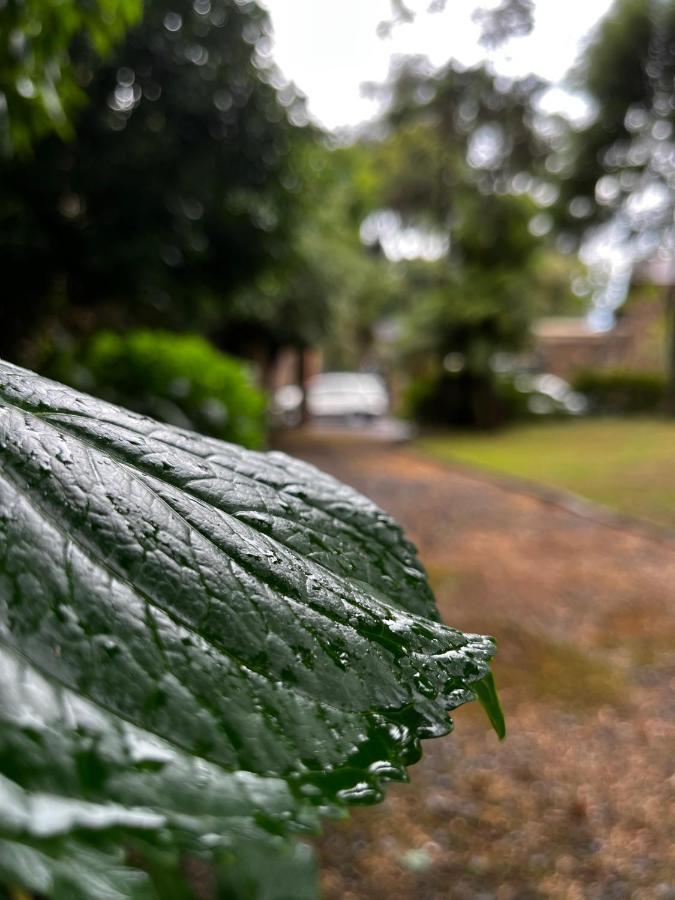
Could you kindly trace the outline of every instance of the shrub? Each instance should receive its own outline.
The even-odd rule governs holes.
[[[565,383],[551,375],[477,375],[442,371],[435,375],[417,379],[410,384],[405,399],[406,413],[421,424],[476,428],[495,428],[511,422],[536,418],[575,414],[582,411],[579,398],[574,398],[577,403],[570,403],[570,392]],[[558,391],[549,388],[545,382],[552,379],[560,384]]]
[[[666,392],[666,381],[664,376],[657,373],[649,373],[618,370],[608,371],[587,371],[579,373],[573,381],[574,389],[587,396],[591,413],[610,414],[653,413],[660,411],[664,403]]]
[[[60,352],[46,365],[45,373],[51,377],[138,412],[174,425],[253,448],[261,447],[264,441],[265,397],[254,387],[244,364],[220,352],[200,336],[148,330],[139,330],[121,334],[108,331],[101,332],[73,351]]]
[[[501,399],[495,379],[489,376],[479,376],[464,372],[454,373],[442,371],[415,379],[410,384],[404,396],[404,409],[406,414],[418,422],[425,425],[488,428],[498,426],[506,420],[511,405]]]
[[[309,847],[293,838],[316,830],[322,815],[337,815],[347,804],[377,802],[387,781],[406,779],[406,767],[420,759],[420,740],[446,734],[453,726],[447,712],[478,697],[500,735],[504,725],[489,668],[495,645],[490,638],[459,632],[441,623],[425,574],[399,527],[370,501],[315,469],[278,453],[257,453],[157,423],[0,361],[0,879],[17,898],[26,890],[57,900],[179,900],[226,897],[236,900],[309,900],[315,896]]]

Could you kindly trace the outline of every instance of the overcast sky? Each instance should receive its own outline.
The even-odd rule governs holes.
[[[327,128],[357,125],[377,112],[373,101],[361,96],[361,83],[385,80],[392,56],[399,54],[424,54],[437,66],[453,58],[466,65],[474,64],[486,56],[478,41],[479,30],[471,17],[477,0],[447,0],[445,12],[432,14],[424,12],[430,0],[409,0],[409,5],[420,12],[415,22],[397,27],[389,39],[377,37],[377,24],[391,16],[390,0],[261,0],[271,14],[275,35],[274,56],[283,73],[307,95],[310,113]],[[518,76],[532,72],[552,82],[559,80],[575,60],[584,37],[611,5],[611,0],[582,0],[567,5],[556,0],[536,0],[535,30],[527,37],[512,41],[508,46],[489,55],[498,72]],[[553,96],[558,107],[568,107],[573,114],[576,109],[559,92]]]

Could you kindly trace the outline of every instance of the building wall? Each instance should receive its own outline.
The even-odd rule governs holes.
[[[587,330],[582,320],[545,319],[535,322],[533,360],[538,368],[558,375],[568,380],[581,370],[616,369],[651,372],[663,372],[665,367],[665,335],[663,305],[656,296],[646,298],[636,297],[631,299],[614,329],[604,333],[594,333]]]

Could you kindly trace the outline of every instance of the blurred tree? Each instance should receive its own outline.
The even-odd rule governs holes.
[[[299,200],[299,222],[293,246],[283,266],[262,274],[234,297],[230,310],[232,320],[225,323],[225,331],[236,340],[255,337],[258,342],[264,336],[268,352],[267,367],[271,367],[279,350],[291,344],[298,347],[321,346],[327,366],[340,369],[360,369],[374,366],[374,332],[380,318],[397,303],[399,282],[393,268],[381,254],[371,252],[361,241],[360,226],[369,209],[370,150],[358,144],[348,147],[332,148],[322,141],[314,141],[303,148],[298,164],[306,174],[302,196]]]
[[[534,0],[499,0],[499,2],[478,6],[473,15],[474,20],[478,22],[482,30],[481,40],[486,46],[494,47],[504,43],[511,38],[525,35],[531,31],[533,26]],[[391,18],[381,22],[378,27],[378,34],[382,37],[389,37],[393,29],[397,26],[415,21],[416,12],[412,5],[404,0],[391,0]],[[427,13],[440,13],[447,7],[447,0],[427,0],[426,9]]]
[[[673,203],[675,143],[673,139],[675,120],[675,4],[672,0],[618,0],[600,26],[570,76],[570,83],[587,95],[594,108],[594,115],[587,127],[570,129],[567,143],[561,146],[561,155],[553,154],[548,166],[561,174],[560,212],[566,226],[578,232],[612,218],[626,240],[638,239],[633,251],[642,256],[655,251],[663,242],[673,243]]]
[[[403,318],[405,349],[422,364],[422,371],[442,373],[444,364],[463,371],[463,387],[474,424],[488,424],[493,415],[486,401],[493,376],[492,361],[499,351],[520,349],[527,341],[530,321],[536,307],[533,275],[548,223],[535,198],[550,203],[552,186],[536,175],[547,148],[534,126],[533,99],[542,86],[534,79],[510,83],[494,77],[484,68],[460,70],[451,65],[434,73],[422,59],[406,60],[391,83],[386,86],[387,111],[381,135],[370,144],[381,213],[372,217],[371,242],[379,242],[386,252],[397,232],[402,259],[419,258],[399,264],[409,311]],[[481,421],[481,407],[487,420]]]
[[[429,403],[434,402],[459,424],[486,427],[500,424],[504,413],[495,394],[496,376],[501,356],[522,350],[528,342],[530,323],[536,312],[541,294],[535,287],[540,241],[529,232],[528,224],[532,216],[532,202],[520,197],[475,195],[464,199],[451,240],[454,252],[434,262],[418,260],[405,265],[405,279],[409,300],[407,313],[402,318],[402,349],[414,371],[430,380]],[[448,391],[451,382],[462,395],[448,406],[443,395]]]
[[[618,0],[602,22],[571,76],[571,82],[588,95],[596,112],[591,122],[584,128],[570,130],[567,142],[549,159],[548,166],[561,174],[561,191],[557,211],[561,225],[580,238],[594,235],[621,250],[628,262],[659,256],[666,260],[675,258],[675,2],[671,0]],[[669,407],[675,415],[675,298],[673,285],[667,285],[666,300],[669,315],[670,347]]]
[[[400,286],[396,271],[381,252],[365,245],[361,235],[363,221],[372,208],[373,199],[370,166],[372,162],[369,149],[357,143],[349,147],[333,149],[316,160],[319,171],[313,182],[309,201],[313,211],[307,216],[301,234],[301,242],[306,268],[321,273],[325,294],[329,299],[329,325],[322,341],[327,366],[342,369],[365,369],[377,367],[375,332],[381,319],[399,305]]]
[[[54,129],[65,135],[69,133],[69,117],[77,103],[84,99],[84,94],[71,64],[71,47],[76,40],[85,40],[100,55],[107,53],[141,13],[142,0],[92,0],[84,4],[79,0],[61,0],[57,3],[46,3],[41,0],[6,0],[0,6],[0,154],[26,153],[36,140],[47,131]]]
[[[530,33],[533,27],[534,9],[534,0],[501,0],[501,2],[478,9],[474,15],[475,20],[480,24],[482,29],[481,42],[486,46],[492,48],[499,46],[514,37],[521,37]]]
[[[147,0],[144,21],[129,32],[111,59],[101,63],[84,42],[71,55],[73,74],[86,91],[88,103],[76,118],[71,142],[51,134],[35,145],[31,159],[5,161],[1,168],[0,217],[0,260],[5,282],[0,353],[14,359],[27,351],[19,342],[54,327],[87,333],[100,326],[125,327],[138,324],[218,332],[227,316],[227,298],[262,272],[283,266],[292,240],[301,172],[293,159],[293,148],[309,140],[303,103],[291,86],[282,83],[271,62],[268,17],[253,1],[245,4],[230,0]]]
[[[566,254],[549,245],[536,254],[536,265],[531,266],[528,281],[528,288],[537,316],[582,316],[587,313],[588,303],[588,269],[574,254]]]
[[[412,193],[409,198],[397,198],[397,205],[425,211],[444,221],[452,200],[453,186],[465,184],[484,192],[511,190],[511,179],[520,172],[530,172],[545,153],[546,144],[535,127],[534,100],[545,85],[534,76],[514,81],[493,74],[484,66],[462,69],[451,63],[439,71],[434,70],[424,57],[408,57],[398,61],[390,79],[384,86],[368,85],[369,91],[381,97],[387,107],[382,126],[392,139],[383,145],[390,148],[390,162],[396,165],[392,155],[406,153],[409,157],[396,167],[404,183],[402,190]],[[433,167],[431,172],[419,171],[419,162]],[[412,162],[417,163],[414,172],[406,168]],[[415,195],[423,183],[422,195]]]
[[[522,347],[524,331],[529,323],[529,310],[521,301],[524,285],[514,272],[501,272],[496,275],[487,273],[479,267],[459,276],[442,263],[433,264],[416,262],[408,264],[407,281],[419,300],[409,309],[405,345],[408,351],[427,354],[427,359],[438,359],[458,371],[465,370],[468,375],[482,376],[487,374],[495,351],[517,350]],[[495,303],[496,289],[500,295]]]

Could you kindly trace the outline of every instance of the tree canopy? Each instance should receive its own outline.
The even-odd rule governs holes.
[[[6,160],[2,166],[3,190],[0,200],[0,258],[8,297],[0,352],[9,354],[30,327],[55,315],[64,327],[125,326],[130,322],[207,329],[222,318],[227,298],[239,287],[284,258],[292,239],[294,210],[301,177],[292,160],[293,145],[301,142],[306,119],[302,103],[292,86],[283,83],[270,62],[267,15],[255,4],[221,0],[199,2],[148,0],[143,21],[129,31],[112,56],[101,62],[85,41],[71,51],[73,71],[85,88],[87,102],[74,119],[71,139],[49,134],[34,144],[31,159]]]
[[[416,332],[415,345],[426,335],[421,345],[441,358],[452,350],[464,353],[476,369],[485,370],[491,351],[522,344],[531,312],[524,280],[541,240],[530,225],[539,208],[529,194],[513,192],[513,183],[533,170],[545,149],[531,122],[531,98],[540,86],[534,78],[507,85],[501,83],[484,68],[461,70],[450,65],[440,73],[431,71],[422,60],[411,60],[401,67],[395,82],[387,86],[388,109],[384,122],[384,135],[371,143],[379,205],[396,213],[400,227],[410,227],[424,245],[419,259],[404,265],[409,281],[407,291],[414,299],[408,321]],[[475,339],[483,348],[479,353],[473,345]]]
[[[31,136],[31,153],[0,161],[0,256],[8,297],[1,314],[0,355],[40,368],[47,342],[66,347],[103,329],[159,328],[205,334],[223,350],[254,357],[266,369],[282,346],[321,346],[330,367],[383,367],[382,346],[404,366],[440,369],[448,354],[459,354],[470,377],[492,380],[491,359],[502,350],[516,351],[528,341],[529,324],[553,278],[559,306],[561,277],[570,269],[547,236],[553,222],[547,209],[555,197],[554,175],[545,168],[553,151],[535,105],[544,85],[534,77],[509,81],[484,66],[464,69],[452,63],[436,71],[421,57],[400,61],[385,85],[375,87],[385,101],[385,113],[349,147],[337,147],[309,121],[302,98],[273,66],[269,18],[258,4],[224,0],[147,0],[143,18],[102,55],[84,24],[72,29],[67,46],[68,77],[78,84],[82,102],[71,107],[70,130],[41,128]],[[508,2],[494,7],[495,23],[517,34],[526,21],[530,4]]]
[[[673,191],[675,187],[673,127],[675,123],[675,4],[670,0],[619,0],[601,23],[571,76],[571,83],[586,94],[594,106],[594,117],[586,127],[570,131],[568,144],[553,165],[561,168],[559,209],[564,226],[577,232],[610,220],[614,223],[614,238],[630,244],[630,252],[638,258],[650,255],[661,246],[673,247]]]
[[[84,97],[82,81],[72,63],[71,53],[75,42],[86,42],[97,54],[106,55],[125,31],[141,14],[142,0],[93,0],[87,3],[69,0],[46,4],[37,0],[8,0],[0,6],[0,153],[7,155],[27,153],[36,139],[53,128],[63,134],[69,134],[69,116]]]

